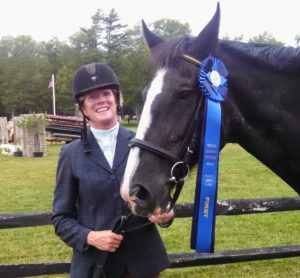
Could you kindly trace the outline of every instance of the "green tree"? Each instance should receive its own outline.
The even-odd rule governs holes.
[[[266,31],[262,33],[249,39],[249,42],[254,43],[270,44],[274,44],[282,46],[284,46],[284,43],[279,41],[273,37],[274,36]]]
[[[224,40],[228,40],[239,41],[243,41],[244,39],[244,38],[243,34],[241,34],[237,36],[236,36],[231,39],[228,34],[226,34],[220,39]]]
[[[96,13],[91,17],[92,21],[91,27],[87,28],[81,28],[81,30],[70,38],[71,43],[77,50],[80,53],[82,64],[94,62],[104,62],[110,64],[115,69],[117,69],[119,64],[119,58],[122,57],[122,52],[127,44],[126,36],[127,38],[126,29],[127,25],[121,24],[118,15],[113,8],[108,15],[104,14],[99,8]]]
[[[86,29],[81,27],[81,31],[77,33],[70,37],[70,42],[72,47],[80,57],[80,62],[81,64],[85,64],[98,61],[101,60],[102,55],[100,49],[99,51],[97,47],[95,47],[96,44],[94,30]]]
[[[130,46],[129,50],[126,56],[126,60],[123,66],[124,69],[119,76],[121,77],[124,100],[124,114],[134,114],[138,115],[141,111],[143,102],[142,97],[142,93],[143,89],[151,79],[153,72],[152,64],[150,60],[149,50],[146,44],[140,29],[141,29],[139,24],[127,32],[127,45]],[[191,32],[188,24],[181,24],[178,20],[162,19],[154,22],[152,25],[153,32],[167,40],[171,38],[180,37],[180,36],[189,35]]]
[[[41,42],[41,43],[37,45],[39,54],[42,56],[47,57],[48,59],[49,64],[52,66],[52,71],[56,71],[61,65],[60,57],[61,55],[61,50],[63,45],[64,44],[57,39],[58,38],[54,38],[47,42]]]
[[[154,33],[159,36],[166,40],[169,40],[173,38],[188,35],[192,34],[191,33],[190,27],[188,23],[180,23],[178,20],[170,19],[163,18],[152,23],[153,31]]]
[[[57,106],[58,114],[63,115],[73,115],[75,114],[75,110],[74,101],[71,90],[72,86],[72,77],[74,73],[74,70],[65,65],[58,70],[56,77],[56,104]]]
[[[120,23],[120,19],[118,15],[114,9],[112,9],[107,16],[104,16],[103,19],[104,40],[103,44],[104,50],[108,56],[109,55],[115,52],[127,47],[127,33],[126,31],[127,25],[122,24]]]
[[[298,34],[297,34],[294,39],[295,39],[296,47],[299,47],[300,45],[300,35]]]
[[[152,70],[151,63],[149,59],[149,52],[148,48],[140,31],[140,26],[137,25],[132,29],[128,31],[128,44],[130,47],[122,65],[122,70],[119,75],[122,87],[124,102],[123,110],[123,114],[137,115],[140,113],[142,106],[142,97],[141,93],[145,85],[149,82],[152,75]]]
[[[102,43],[103,37],[103,23],[104,14],[99,8],[96,13],[91,17],[92,21],[92,26],[88,28],[81,27],[79,32],[70,37],[71,46],[75,47],[76,51],[80,54],[82,64],[86,64],[88,63],[101,61],[103,58],[102,50],[101,50],[103,42]]]
[[[149,52],[140,29],[140,25],[130,29],[120,21],[119,17],[114,8],[106,15],[99,9],[91,18],[91,27],[81,29],[70,37],[68,42],[61,42],[56,37],[46,42],[36,42],[30,36],[4,37],[0,39],[0,115],[19,115],[20,113],[45,112],[52,113],[52,91],[47,87],[51,74],[55,74],[56,102],[57,111],[59,114],[74,115],[74,106],[71,91],[72,77],[76,69],[85,64],[93,62],[100,62],[108,64],[113,68],[119,77],[124,97],[124,111],[132,114],[140,112],[142,105],[141,93],[145,85],[149,82],[152,75],[152,68],[149,59]],[[166,39],[184,35],[190,34],[189,25],[181,23],[175,20],[163,19],[153,23],[153,28],[156,33]]]
[[[1,69],[0,82],[1,102],[5,108],[2,113],[13,115],[22,113],[35,112],[44,112],[47,108],[48,95],[45,90],[47,82],[45,76],[49,76],[49,65],[46,59],[40,56],[37,50],[38,48],[37,43],[29,36],[20,36],[15,38],[7,37],[1,39],[0,46],[0,59]],[[9,45],[9,49],[6,47]]]

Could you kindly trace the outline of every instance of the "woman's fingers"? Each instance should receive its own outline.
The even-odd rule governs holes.
[[[156,214],[152,215],[148,218],[149,220],[150,221],[157,224],[162,224],[167,222],[171,220],[174,216],[174,212],[175,211],[171,210],[169,212],[161,214]]]
[[[118,234],[113,233],[111,230],[106,230],[104,231],[92,231],[88,234],[87,241],[88,244],[93,246],[103,251],[115,252],[116,250],[120,245],[123,239],[123,236]]]

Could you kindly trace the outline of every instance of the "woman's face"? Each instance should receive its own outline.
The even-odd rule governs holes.
[[[82,110],[85,116],[88,117],[90,125],[94,128],[99,129],[109,129],[117,124],[117,105],[115,97],[112,90],[108,88],[103,89],[96,89],[92,91],[85,94],[83,103]]]

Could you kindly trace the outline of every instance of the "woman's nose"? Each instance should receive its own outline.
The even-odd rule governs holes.
[[[99,94],[96,99],[96,102],[99,103],[104,102],[106,98],[103,96],[105,95]]]

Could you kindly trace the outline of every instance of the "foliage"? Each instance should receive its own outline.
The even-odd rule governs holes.
[[[47,110],[47,104],[51,97],[49,94],[45,94],[46,90],[45,83],[50,75],[49,70],[49,66],[45,57],[39,56],[37,43],[29,36],[20,36],[16,38],[4,37],[0,42],[0,62],[1,66],[0,75],[0,92],[1,90],[0,101],[6,111],[2,111],[12,115],[31,112],[37,108],[39,109]]]
[[[1,148],[0,152],[6,154],[10,154],[11,153],[11,149],[7,147],[2,147],[4,148]]]
[[[58,92],[56,95],[56,101],[58,104],[57,110],[60,111],[60,114],[69,115],[74,115],[75,109],[75,103],[73,97],[73,96],[70,92],[71,84],[73,73],[73,69],[66,65],[63,65],[58,71],[56,77],[56,91]]]
[[[16,124],[19,127],[27,130],[31,132],[38,132],[42,130],[47,126],[48,122],[44,114],[34,114],[30,115],[27,115],[22,117]]]
[[[249,42],[256,43],[273,44],[279,45],[280,46],[284,46],[284,43],[277,40],[273,37],[273,35],[265,31],[263,33],[253,37],[249,39]]]
[[[298,34],[297,34],[294,39],[295,39],[296,46],[299,47],[300,45],[300,35]]]
[[[41,151],[40,138],[40,134],[44,132],[48,122],[44,114],[33,114],[31,115],[26,115],[21,118],[16,124],[16,125],[26,131],[31,136],[32,136],[34,144],[35,152],[39,152]]]
[[[188,23],[183,24],[178,21],[179,20],[165,19],[166,18],[155,21],[153,24],[153,32],[157,34],[157,35],[165,40],[169,40],[174,38],[177,37],[189,35],[191,34],[190,28]]]
[[[226,34],[220,39],[226,40],[241,41],[245,40],[244,39],[244,38],[243,34],[236,36],[235,37],[231,39],[228,34]]]

